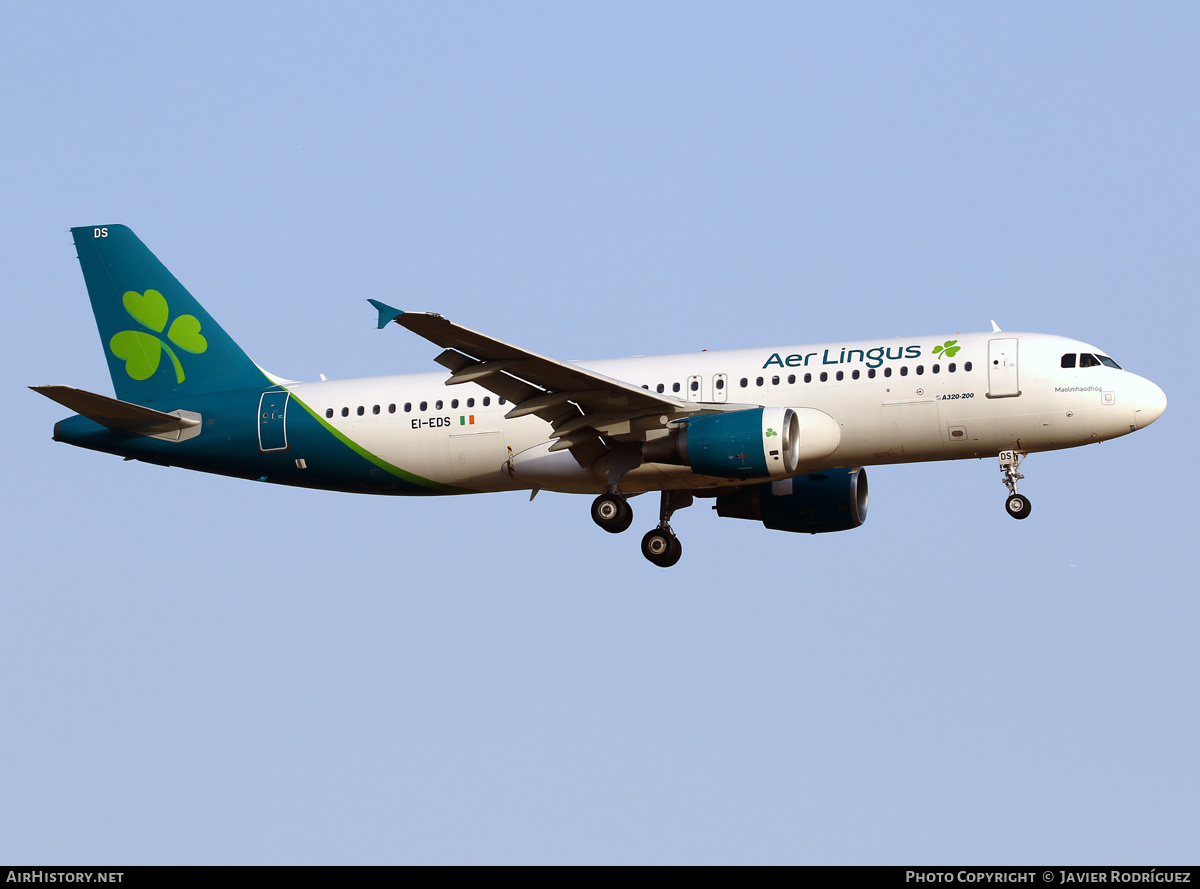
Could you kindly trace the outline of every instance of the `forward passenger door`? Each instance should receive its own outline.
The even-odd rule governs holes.
[[[988,398],[1014,397],[1020,395],[1018,368],[1018,338],[998,338],[989,340],[988,371]]]

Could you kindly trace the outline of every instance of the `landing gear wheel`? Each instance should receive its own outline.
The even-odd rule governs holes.
[[[1012,494],[1006,500],[1006,510],[1010,516],[1016,519],[1025,519],[1030,514],[1031,506],[1029,499],[1022,495],[1018,494]]]
[[[666,568],[675,565],[679,560],[682,554],[682,545],[672,531],[662,528],[655,528],[644,536],[641,543],[641,549],[644,556],[655,565]]]
[[[594,500],[591,509],[592,518],[598,526],[611,533],[619,533],[624,531],[631,525],[633,518],[633,511],[624,497],[618,494],[607,493],[599,496]]]

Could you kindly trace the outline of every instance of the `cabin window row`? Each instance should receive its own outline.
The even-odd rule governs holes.
[[[830,372],[823,371],[815,378],[821,382],[829,382]],[[832,375],[837,382],[846,379],[846,371],[839,370]],[[893,368],[889,366],[882,368],[882,376],[889,379],[893,374]],[[861,369],[855,369],[850,372],[850,379],[859,380],[862,376]],[[766,378],[760,376],[754,379],[754,386],[763,387],[767,382]],[[957,363],[949,363],[945,368],[948,373],[956,373],[958,369]],[[869,380],[877,377],[878,369],[871,368],[865,373]],[[781,385],[782,379],[779,375],[770,377],[770,385]],[[943,367],[939,364],[933,364],[929,370],[934,374],[940,374]],[[788,385],[795,385],[798,379],[797,375],[791,374],[786,378]],[[811,383],[814,379],[814,374],[806,373],[802,377],[803,383]],[[899,375],[903,377],[909,375],[909,367],[905,365],[899,368]],[[923,375],[926,370],[925,365],[916,365],[915,370],[916,375]],[[739,383],[741,388],[748,388],[751,381],[747,378],[742,378]],[[965,362],[962,368],[963,372],[971,372],[972,362]]]
[[[426,412],[429,408],[429,404],[426,400],[417,405],[418,412]],[[376,404],[371,407],[371,413],[376,416],[382,413],[382,405]],[[366,407],[361,405],[354,409],[357,416],[366,416]],[[411,401],[403,404],[403,412],[412,412],[415,406]],[[465,400],[465,408],[473,408],[476,404],[476,399],[472,397]],[[339,414],[343,417],[350,417],[351,407],[342,407]],[[393,414],[397,412],[397,403],[387,404],[387,413]],[[437,400],[434,404],[433,410],[440,411],[444,409],[443,400]],[[452,399],[450,403],[450,409],[458,409],[460,404],[459,399]],[[491,399],[489,395],[482,399],[482,406],[487,407],[491,405]],[[327,418],[333,418],[335,414],[335,408],[328,408],[325,414]],[[497,398],[497,404],[502,405],[507,403],[505,398]]]

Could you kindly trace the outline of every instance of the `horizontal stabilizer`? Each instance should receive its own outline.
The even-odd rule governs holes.
[[[162,412],[149,408],[72,387],[59,385],[29,387],[34,391],[110,429],[146,435],[160,435],[176,433],[198,426],[201,421],[197,418]]]

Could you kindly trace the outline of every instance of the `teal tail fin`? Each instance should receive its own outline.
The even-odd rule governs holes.
[[[271,382],[130,229],[120,225],[75,228],[71,230],[118,400],[143,404],[168,396],[267,386]]]

